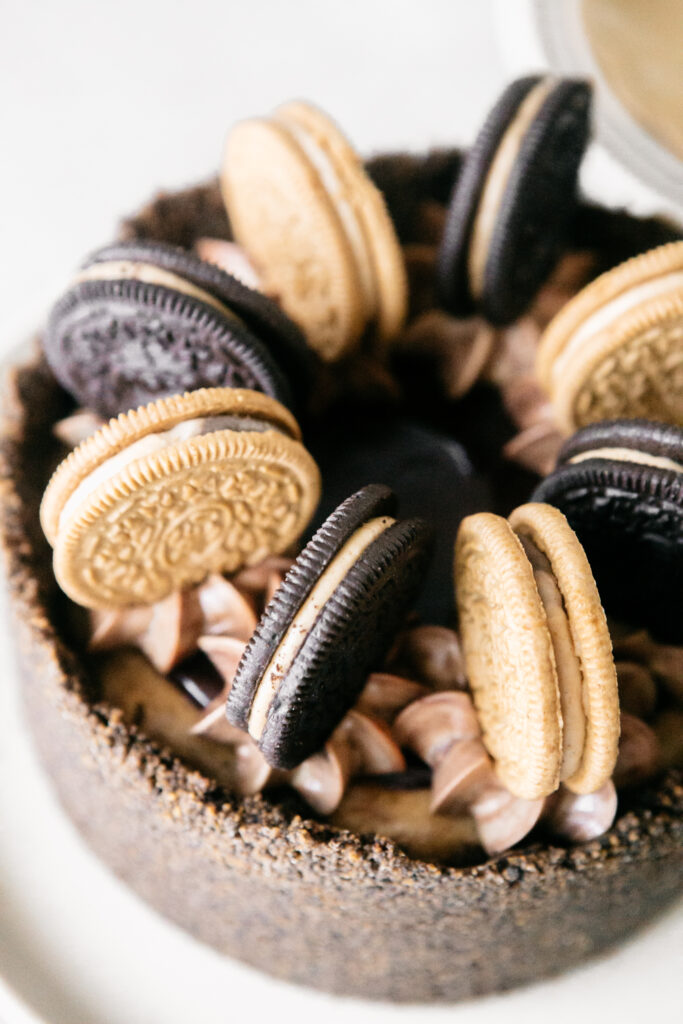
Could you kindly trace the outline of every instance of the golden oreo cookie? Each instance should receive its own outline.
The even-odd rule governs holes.
[[[568,433],[594,422],[627,418],[645,418],[683,425],[683,241],[667,244],[629,260],[593,281],[562,309],[546,329],[539,345],[537,371],[541,383],[552,399],[560,426]]]
[[[89,608],[149,604],[214,572],[232,572],[287,549],[305,529],[319,499],[320,479],[316,464],[301,443],[297,421],[279,402],[263,394],[240,389],[210,388],[164,398],[115,418],[75,449],[54,472],[41,504],[41,525],[54,550],[54,571],[59,585],[74,601]]]
[[[221,180],[223,195],[235,236],[246,250],[263,279],[265,290],[279,300],[287,313],[302,327],[311,346],[326,360],[336,360],[353,347],[370,324],[380,339],[389,339],[399,331],[405,317],[407,301],[406,275],[400,246],[380,193],[369,179],[357,155],[336,126],[323,113],[303,102],[293,102],[277,109],[272,117],[242,121],[229,134]]]
[[[560,782],[575,793],[595,793],[611,776],[617,757],[619,722],[617,683],[608,628],[589,565],[581,545],[562,514],[551,506],[531,503],[518,507],[507,521],[488,512],[470,516],[462,522],[456,544],[456,591],[466,666],[487,749],[495,761],[499,778],[512,793],[528,800],[554,793]]]

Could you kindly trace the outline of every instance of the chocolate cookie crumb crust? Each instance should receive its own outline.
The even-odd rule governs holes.
[[[510,988],[566,969],[617,942],[655,916],[681,892],[683,872],[683,778],[672,771],[651,788],[635,790],[622,804],[615,826],[598,840],[571,848],[535,844],[472,867],[443,867],[408,858],[388,839],[349,833],[307,818],[293,798],[279,805],[261,797],[237,799],[123,723],[121,713],[98,703],[95,685],[78,653],[66,642],[65,603],[58,594],[36,515],[41,494],[57,455],[46,445],[50,424],[68,412],[68,402],[37,353],[7,376],[0,441],[0,525],[28,718],[42,758],[66,809],[90,845],[111,868],[155,908],[216,949],[283,978],[343,994],[406,1001],[450,1001]],[[224,222],[216,183],[162,198],[124,226],[125,236],[153,238],[186,245]],[[610,265],[669,237],[668,227],[582,206],[576,225],[577,244],[594,243],[600,262]],[[369,165],[370,174],[391,178],[393,194],[399,195],[401,235],[409,239],[416,233],[422,201],[443,202],[438,161],[399,157]]]

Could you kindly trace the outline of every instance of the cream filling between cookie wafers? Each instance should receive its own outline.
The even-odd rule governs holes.
[[[578,464],[591,459],[598,459],[631,463],[659,468],[665,470],[679,473],[683,472],[683,465],[665,456],[658,456],[629,448],[617,447],[604,447],[583,452],[576,455],[567,460],[567,464]]]
[[[634,309],[640,304],[664,295],[680,292],[683,298],[683,269],[665,274],[660,277],[651,279],[628,289],[589,315],[570,337],[554,361],[552,369],[552,379],[554,384],[559,384],[567,371],[572,360],[587,341],[612,324],[620,317]]]
[[[344,186],[330,157],[312,134],[301,125],[284,116],[276,114],[275,119],[278,125],[286,131],[301,150],[315,170],[322,186],[338,216],[346,238],[352,251],[363,295],[366,319],[371,320],[376,315],[378,307],[378,286],[362,223],[354,207],[344,194]]]
[[[560,769],[560,780],[571,778],[579,769],[584,751],[586,732],[586,723],[583,705],[583,681],[580,663],[575,651],[563,598],[549,561],[527,536],[517,534],[531,564],[540,599],[544,609],[555,657],[562,721],[562,751]]]
[[[139,459],[158,453],[176,443],[225,430],[263,432],[270,429],[279,430],[276,424],[254,418],[232,415],[219,415],[190,419],[177,424],[168,430],[150,434],[138,439],[101,463],[82,479],[66,501],[59,515],[58,531],[85,499],[86,499],[105,481],[118,474]]]
[[[520,150],[524,137],[545,100],[555,86],[556,79],[549,77],[536,84],[523,99],[512,121],[502,136],[484,183],[472,229],[468,253],[468,280],[470,292],[474,300],[479,299],[483,291],[486,264],[492,235],[510,175]]]
[[[119,260],[95,263],[76,274],[72,281],[72,286],[85,282],[95,281],[134,280],[144,283],[164,287],[198,300],[214,308],[228,319],[245,327],[243,320],[233,312],[231,308],[208,292],[173,272],[144,261]]]
[[[369,520],[355,531],[320,576],[303,604],[293,618],[264,671],[254,696],[248,719],[248,732],[257,742],[262,735],[270,706],[280,684],[287,674],[324,606],[354,565],[373,542],[396,521],[390,517],[384,516]]]

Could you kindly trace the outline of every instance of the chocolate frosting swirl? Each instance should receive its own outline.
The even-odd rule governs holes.
[[[554,835],[575,842],[593,838],[605,832],[613,823],[617,806],[616,784],[612,780],[595,793],[580,797],[561,786],[557,792],[544,800],[523,800],[510,793],[497,778],[494,765],[483,744],[475,709],[470,696],[464,693],[445,692],[428,695],[412,703],[397,717],[393,732],[398,743],[416,754],[433,768],[431,809],[433,813],[470,814],[474,820],[481,845],[490,854],[501,853],[521,840],[541,821]],[[622,738],[615,780],[624,785],[647,778],[657,767],[656,737],[648,725],[625,713],[622,717]]]
[[[354,709],[346,715],[322,750],[290,772],[273,771],[249,735],[226,721],[225,704],[237,666],[259,615],[292,563],[288,558],[272,558],[229,579],[213,575],[198,587],[173,595],[152,607],[92,613],[92,649],[107,650],[124,645],[137,647],[164,673],[197,649],[209,657],[224,683],[189,730],[191,736],[225,746],[232,752],[228,777],[223,763],[221,779],[235,794],[247,796],[284,783],[297,791],[318,815],[333,815],[349,790],[377,779],[373,793],[380,790],[382,777],[399,778],[406,769],[405,750],[431,768],[430,814],[470,821],[484,851],[495,856],[521,841],[539,823],[557,837],[574,843],[601,835],[613,823],[617,805],[617,790],[652,778],[666,759],[657,732],[640,718],[655,713],[660,685],[677,700],[683,650],[653,643],[646,634],[631,634],[616,640],[623,705],[619,757],[613,779],[594,794],[579,797],[562,787],[546,800],[524,801],[512,795],[501,783],[482,741],[478,719],[467,685],[459,638],[451,628],[427,625],[414,626],[400,634],[383,670],[371,674]],[[374,800],[384,816],[394,791],[388,788],[389,797]]]
[[[130,608],[90,611],[91,635],[90,650],[108,650],[123,646],[134,646],[141,650],[158,670],[165,674],[186,657],[196,651],[202,636],[218,636],[247,641],[256,627],[258,616],[291,564],[289,559],[276,558],[267,560],[253,570],[246,570],[230,580],[213,573],[200,585],[171,595],[155,605]]]

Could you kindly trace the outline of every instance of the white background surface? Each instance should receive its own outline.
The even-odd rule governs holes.
[[[517,5],[522,20],[524,0],[508,0],[504,44],[494,26],[493,4],[482,0],[346,0],[342,3],[308,0],[215,0],[167,1],[0,0],[0,357],[37,323],[83,254],[110,238],[118,216],[135,208],[159,187],[175,188],[206,176],[217,168],[227,126],[238,117],[263,112],[293,95],[311,98],[333,114],[362,151],[469,141],[508,76]],[[617,954],[562,979],[507,996],[447,1010],[358,1006],[272,982],[201,947],[143,906],[90,855],[58,808],[23,729],[6,627],[0,632],[0,954],[0,1019],[8,1024],[41,1018],[54,1024],[212,1024],[234,1019],[241,1009],[256,1019],[340,1021],[352,1013],[370,1022],[448,1020],[487,1024],[506,1016],[508,1021],[593,1022],[611,1015],[625,1022],[679,1018],[683,917],[675,912]],[[608,162],[596,151],[589,160],[588,187],[613,201],[619,175],[610,178]],[[658,202],[634,190],[633,203],[655,209]]]

